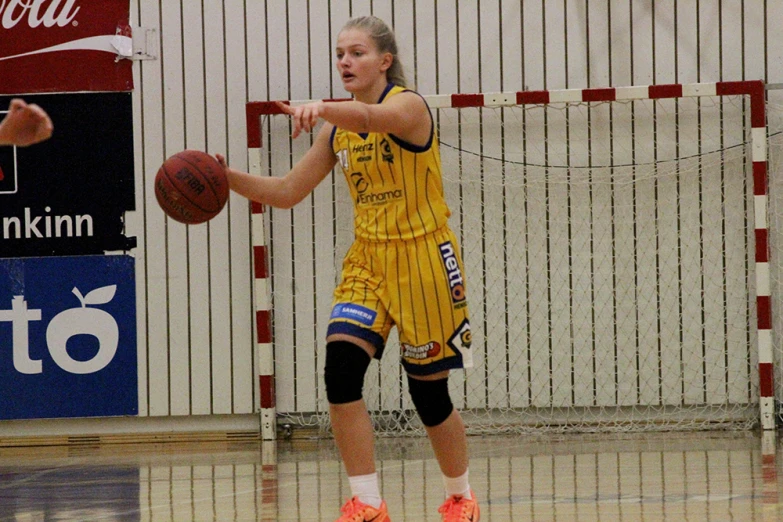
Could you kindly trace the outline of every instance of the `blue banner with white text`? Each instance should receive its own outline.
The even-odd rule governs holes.
[[[96,255],[89,256],[0,259],[0,398],[0,419],[22,419],[138,415],[137,337],[134,258],[126,255]]]

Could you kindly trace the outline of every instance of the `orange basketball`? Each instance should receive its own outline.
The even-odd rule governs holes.
[[[161,166],[155,178],[155,195],[160,206],[169,217],[185,224],[196,224],[206,222],[220,213],[227,201],[229,193],[228,181],[223,168],[215,158],[204,152],[193,150],[185,150],[168,158]]]

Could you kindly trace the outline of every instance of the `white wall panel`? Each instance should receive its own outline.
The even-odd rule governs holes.
[[[632,13],[635,5],[639,3],[619,2],[608,2],[609,41],[607,47],[607,51],[610,58],[609,65],[609,84],[619,86],[634,85],[634,80],[632,75],[633,53],[633,43],[637,32],[631,29]],[[639,83],[646,86],[648,83]]]
[[[732,51],[728,43],[721,40],[720,20],[724,10],[729,11],[721,5],[730,3],[720,0],[706,0],[698,2],[696,28],[698,32],[699,40],[698,54],[699,58],[699,77],[704,78],[711,78],[720,79],[722,56],[725,52],[728,56]]]
[[[316,332],[316,299],[315,288],[314,223],[321,217],[316,215],[316,209],[312,203],[312,198],[308,197],[305,204],[297,205],[292,211],[292,232],[293,236],[292,269],[295,274],[295,299],[293,317],[296,337],[290,351],[295,357],[295,374],[303,378],[296,378],[297,394],[297,407],[302,411],[315,411],[318,385],[318,366],[316,362],[316,340],[324,336],[324,331]],[[292,64],[308,64],[312,63],[311,29],[311,17],[306,15],[310,1],[304,0],[289,0],[289,7],[291,15],[289,21],[289,34],[301,34],[302,37],[290,42]],[[325,78],[314,78],[309,66],[303,75],[298,67],[292,70],[291,89],[290,99],[312,99],[313,83],[323,85]],[[312,142],[312,134],[293,141],[293,159],[300,158],[306,153]]]
[[[411,64],[411,85],[421,92],[437,92],[437,68],[432,66],[433,58],[437,54],[436,4],[435,0],[423,0],[416,3],[413,22],[416,36],[414,52],[415,60]],[[414,70],[417,76],[412,76]]]
[[[677,62],[677,31],[675,3],[669,1],[655,4],[655,13],[653,33],[654,48],[652,54],[655,58],[654,77],[654,83],[662,84],[669,83],[678,83],[676,66]]]
[[[204,371],[203,354],[208,348],[208,337],[204,322],[197,321],[191,326],[190,318],[202,316],[208,301],[197,297],[204,287],[192,282],[188,276],[189,272],[205,271],[202,259],[197,258],[189,265],[188,252],[188,228],[171,220],[165,220],[166,244],[165,257],[167,265],[167,300],[176,307],[167,313],[168,322],[169,384],[170,390],[169,415],[185,415],[190,413],[191,391],[196,404],[208,403],[208,387],[191,390],[190,383],[193,376],[197,382],[209,382],[209,373]],[[178,1],[161,1],[161,61],[164,91],[161,103],[164,116],[164,158],[186,148],[204,150],[202,110],[198,110],[204,97],[201,34],[201,11],[181,5]],[[178,274],[179,267],[189,267],[190,271]],[[196,299],[190,299],[191,293]]]
[[[585,65],[588,72],[589,87],[599,87],[611,84],[610,76],[611,50],[613,42],[609,3],[601,2],[589,2],[589,8],[585,9],[583,16],[585,26],[581,29],[585,34],[586,48],[585,52],[587,61]]]
[[[496,280],[491,282],[489,287],[497,289],[482,296],[484,313],[489,317],[504,317],[508,311],[505,292],[501,291],[506,275],[507,262],[504,245],[507,239],[503,219],[506,213],[504,188],[498,184],[485,186],[479,195],[482,203],[481,222],[482,234],[498,236],[503,239],[495,247],[487,250],[482,261],[482,269],[497,274]],[[482,370],[474,372],[476,379],[483,384],[480,402],[494,404],[507,402],[508,392],[507,352],[503,347],[508,345],[506,328],[484,328],[485,333],[482,352],[477,352],[475,362]],[[490,2],[478,12],[480,74],[480,90],[484,92],[502,92],[502,57],[500,8],[497,2]],[[479,149],[488,157],[501,157],[503,124],[495,119],[485,118],[481,127],[482,143]],[[466,277],[476,277],[478,273],[466,272]],[[477,288],[474,284],[474,295]]]
[[[780,3],[760,0],[680,2],[500,0],[386,1],[227,0],[132,0],[134,23],[158,30],[158,58],[134,64],[134,96],[137,211],[128,217],[128,230],[137,236],[140,416],[250,413],[258,407],[248,203],[233,194],[225,211],[208,224],[188,227],[167,219],[156,204],[151,182],[162,160],[186,147],[227,154],[232,167],[247,169],[244,105],[247,100],[345,98],[332,53],[339,30],[350,16],[374,13],[394,24],[406,73],[423,94],[576,88],[754,79],[783,83],[783,35],[776,29],[783,14]],[[343,175],[337,172],[318,187],[316,196],[290,211],[272,211],[269,232],[273,281],[295,281],[291,288],[274,287],[275,350],[277,359],[278,407],[310,410],[323,395],[322,374],[325,329],[339,258],[350,235],[351,218],[341,206],[314,203],[330,199],[346,204]],[[561,389],[552,397],[519,400],[566,403],[576,396],[587,403],[610,402],[615,394],[657,394],[657,389],[637,389],[635,360],[604,368],[613,390]],[[311,143],[307,137],[291,142],[288,129],[264,127],[262,156],[274,148],[272,172],[283,175]],[[481,336],[475,340],[490,359],[502,356],[493,352],[505,332],[481,332],[484,315],[499,313],[503,296],[476,297],[471,314]],[[500,191],[473,195],[494,202],[486,214],[456,208],[451,223],[459,236],[463,223],[473,220],[486,230],[496,219],[504,197]],[[527,136],[530,159],[553,153],[569,157],[568,152],[546,149],[548,140],[567,129],[568,114],[560,121],[541,122],[540,135]],[[539,187],[541,194],[530,194],[529,214],[543,217],[581,194]],[[550,321],[544,289],[533,273],[524,288],[537,308],[530,311],[530,321]],[[486,262],[503,263],[502,254],[489,260],[469,250],[480,238],[462,237],[468,274],[481,273]],[[509,252],[528,255],[532,266],[545,266],[543,244],[514,244]],[[492,142],[503,139],[500,128],[486,127],[483,140],[459,144],[463,149],[492,151]],[[531,343],[566,342],[570,324],[553,323],[548,338],[525,340]],[[552,255],[574,255],[562,247],[570,231],[554,222]],[[702,384],[689,392],[682,381],[672,376],[665,386],[699,402]],[[699,215],[688,214],[681,223],[685,233],[699,234]],[[599,352],[575,360],[600,367],[610,355]],[[614,141],[651,139],[654,129],[638,129],[635,136],[616,136]],[[724,220],[734,231],[743,228],[737,215],[701,217]],[[668,212],[676,209],[637,204],[636,213]],[[592,198],[627,198],[632,207],[634,194],[592,194]],[[487,397],[462,397],[454,390],[460,404],[483,403]],[[493,374],[486,392],[510,384]],[[663,295],[660,313],[674,313],[672,299]],[[683,303],[686,314],[701,314],[701,303]],[[450,133],[455,122],[440,122],[444,142]],[[628,259],[627,271],[656,270],[655,266],[636,266]],[[394,355],[383,360],[383,372],[394,371]],[[655,319],[641,315],[639,327],[650,328]],[[460,161],[482,168],[477,159],[465,156]],[[484,371],[473,371],[469,379],[485,380]],[[596,237],[592,248],[612,249]],[[729,355],[727,365],[748,364]],[[729,183],[727,190],[738,194],[743,187]],[[571,237],[589,235],[589,230],[571,231]],[[659,364],[656,346],[653,359],[638,364]],[[595,325],[596,337],[611,335]],[[635,333],[618,332],[631,343]],[[567,361],[549,361],[555,370]],[[698,144],[682,144],[698,154]],[[682,187],[699,195],[699,187]],[[709,124],[727,125],[712,117]],[[742,396],[743,390],[731,390],[727,393]],[[524,230],[524,221],[512,225]],[[549,274],[564,279],[570,274]]]
[[[700,47],[699,33],[695,30],[694,23],[698,15],[697,6],[691,2],[676,2],[675,20],[672,24],[672,30],[676,35],[676,55],[669,60],[675,59],[677,67],[675,80],[680,83],[696,83],[700,81],[698,68]],[[708,49],[713,48],[711,45]]]
[[[146,200],[145,194],[148,189],[146,184],[143,135],[141,131],[143,118],[142,106],[137,95],[134,95],[133,111],[134,125],[135,184],[134,189],[137,201],[137,210],[126,214],[125,221],[128,236],[135,236],[139,238],[137,248],[135,252],[136,260],[137,282],[136,296],[137,302],[137,327],[138,373],[139,391],[138,396],[140,417],[148,415],[148,376],[146,370],[148,366],[148,347],[149,339],[146,327],[148,323],[146,272],[147,268],[146,253],[144,201]],[[136,0],[131,0],[130,9],[130,16],[132,20],[140,20],[140,8]],[[137,90],[142,85],[140,67],[133,67],[133,80]]]
[[[211,364],[212,399],[209,413],[222,414],[234,413],[233,394],[234,367],[232,353],[236,350],[248,350],[242,347],[233,345],[231,334],[231,303],[232,295],[229,276],[230,264],[229,226],[228,222],[229,212],[224,211],[201,228],[203,243],[191,244],[191,256],[205,259],[208,265],[205,273],[196,270],[195,278],[206,278],[209,306],[208,317]],[[227,152],[227,131],[226,56],[233,51],[226,47],[226,33],[235,29],[226,25],[224,17],[225,3],[221,0],[203,0],[204,54],[205,110],[204,151]],[[252,381],[245,384],[249,395],[252,389]]]
[[[274,321],[275,370],[276,381],[282,389],[288,389],[290,393],[281,395],[278,404],[280,408],[295,408],[297,391],[295,387],[296,364],[294,347],[296,342],[295,293],[293,286],[292,244],[294,233],[292,229],[292,210],[274,211],[274,219],[269,230],[270,252],[274,252],[270,259],[273,297],[272,306]],[[269,86],[269,99],[292,99],[290,91],[290,81],[292,69],[296,72],[298,64],[290,64],[287,2],[280,0],[268,1],[266,17],[268,30],[269,62],[265,66],[271,70],[268,76]],[[275,129],[269,140],[269,148],[278,151],[290,150],[294,146],[289,139],[290,129]],[[272,166],[272,172],[285,173],[292,165],[290,157],[278,153]],[[278,328],[278,322],[289,325],[287,328]],[[297,79],[301,82],[308,81],[306,77]]]
[[[226,7],[220,0],[200,3],[171,0],[156,2],[140,0],[134,8],[135,24],[158,31],[158,58],[135,64],[139,80],[134,93],[136,120],[138,174],[143,190],[138,190],[138,210],[144,217],[139,243],[143,246],[136,253],[139,263],[140,306],[145,313],[140,320],[141,415],[168,416],[253,413],[257,394],[250,284],[251,280],[248,203],[234,196],[226,209],[208,224],[188,227],[165,217],[155,202],[152,181],[163,159],[186,148],[228,154],[233,165],[246,169],[246,139],[244,105],[247,99],[247,69],[245,59],[245,12],[237,5]]]
[[[220,269],[229,273],[225,284],[229,290],[228,315],[223,318],[230,332],[232,367],[232,390],[233,412],[254,412],[254,398],[258,396],[258,370],[253,348],[255,344],[253,312],[250,308],[251,298],[248,289],[248,275],[252,273],[250,242],[250,223],[247,200],[232,193],[226,210],[228,250],[228,264]],[[245,48],[248,34],[243,2],[224,2],[225,56],[226,122],[225,149],[228,160],[232,165],[246,165],[247,146],[247,134],[244,104],[248,99],[248,82],[250,77],[248,67],[251,48]],[[210,142],[210,151],[218,151],[222,144]]]
[[[137,65],[141,79],[134,92],[134,99],[141,107],[141,120],[135,122],[135,129],[143,138],[141,157],[136,157],[143,167],[141,176],[145,190],[137,193],[137,198],[145,197],[137,206],[137,212],[143,212],[145,219],[139,242],[144,247],[136,253],[137,257],[143,257],[144,272],[139,274],[138,286],[144,287],[147,302],[139,303],[145,308],[147,323],[140,327],[140,339],[146,334],[146,366],[139,367],[139,373],[146,375],[147,387],[141,400],[140,414],[145,411],[150,416],[165,415],[169,414],[169,340],[170,334],[168,326],[168,278],[166,258],[166,219],[155,202],[153,188],[154,175],[165,157],[164,126],[165,117],[162,104],[164,86],[162,73],[165,57],[162,37],[158,60]],[[140,2],[139,23],[143,26],[163,29],[159,5],[155,2]]]

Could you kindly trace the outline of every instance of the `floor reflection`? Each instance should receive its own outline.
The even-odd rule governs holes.
[[[331,440],[289,440],[272,444],[250,443],[211,443],[0,449],[0,521],[13,521],[333,521],[350,490]],[[626,435],[506,436],[471,438],[471,483],[482,504],[482,521],[570,520],[773,521],[781,515],[778,444],[769,434],[731,433],[671,433]],[[443,499],[440,474],[426,438],[380,439],[377,446],[378,469],[393,521],[438,521],[437,509]]]

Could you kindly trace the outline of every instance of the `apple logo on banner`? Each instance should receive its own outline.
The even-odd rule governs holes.
[[[46,333],[47,348],[54,362],[64,371],[74,374],[92,374],[104,369],[114,358],[117,352],[119,343],[119,329],[116,319],[106,311],[94,308],[88,308],[88,305],[106,304],[114,298],[117,288],[116,284],[95,289],[83,296],[77,287],[71,291],[80,299],[81,306],[65,310],[54,316],[47,326]],[[42,320],[41,309],[28,309],[24,296],[14,296],[10,310],[0,310],[0,322],[12,322],[12,348],[14,368],[20,373],[31,375],[43,373],[42,360],[31,359],[29,340],[29,322]],[[68,354],[67,347],[68,341],[76,335],[89,335],[98,339],[98,351],[91,359],[84,361],[76,360]]]
[[[56,364],[64,370],[73,374],[88,374],[98,372],[104,368],[114,359],[119,343],[119,332],[117,323],[113,316],[105,311],[87,306],[105,304],[112,300],[116,291],[116,285],[112,285],[93,290],[83,297],[77,287],[71,291],[80,299],[81,307],[72,308],[61,312],[52,319],[47,328],[46,334],[47,344],[51,355]],[[67,351],[67,342],[73,336],[86,334],[98,338],[99,346],[97,354],[91,359],[87,361],[77,361],[70,356]]]

